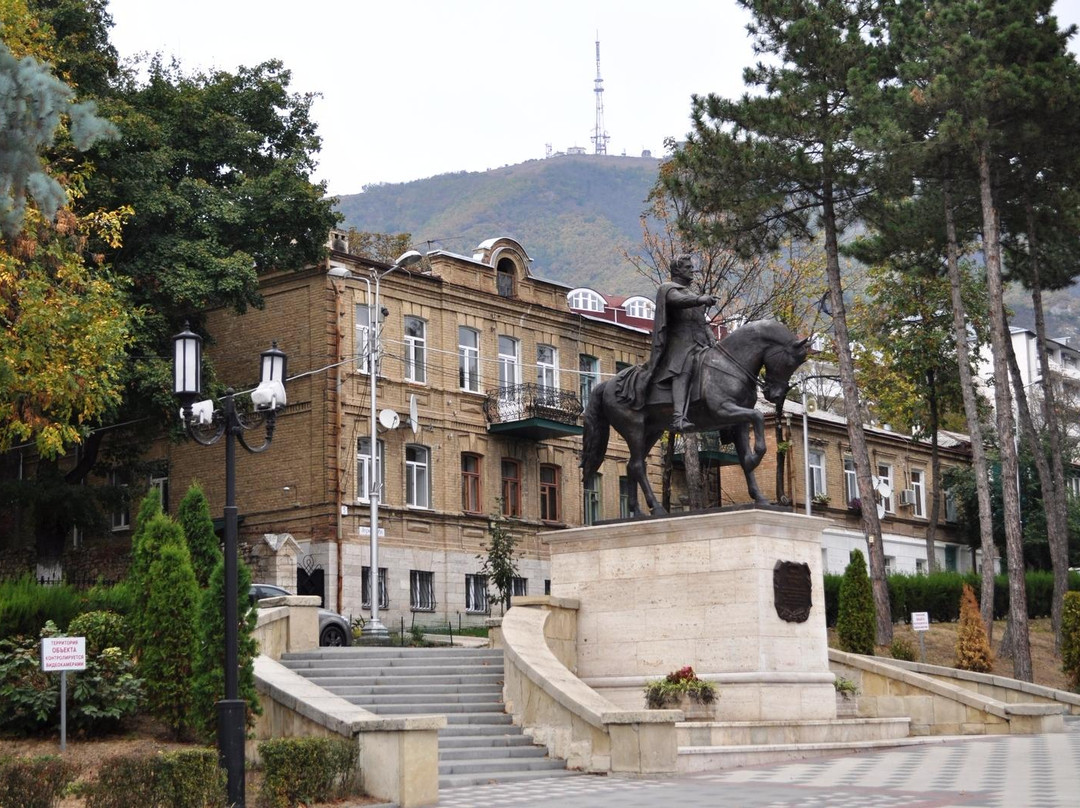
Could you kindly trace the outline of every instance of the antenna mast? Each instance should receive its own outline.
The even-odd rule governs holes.
[[[600,69],[600,45],[597,31],[596,48],[596,77],[594,83],[594,90],[596,101],[595,124],[594,132],[591,139],[594,144],[594,155],[606,155],[609,137],[605,129],[603,115],[603,82]]]

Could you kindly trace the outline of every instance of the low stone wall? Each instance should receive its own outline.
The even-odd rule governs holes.
[[[278,661],[285,652],[297,652],[311,650],[319,647],[318,609],[321,600],[316,596],[282,596],[260,600],[254,634],[260,653]]]
[[[1038,703],[1034,700],[1006,702],[938,677],[933,677],[889,661],[829,649],[830,666],[834,673],[852,680],[858,685],[857,715],[870,718],[909,717],[911,735],[1029,734],[1064,731],[1065,706],[1055,702]]]
[[[622,710],[580,681],[563,661],[572,663],[577,605],[573,600],[542,597],[515,599],[496,634],[505,654],[504,701],[509,712],[536,742],[547,745],[552,755],[566,759],[569,768],[593,772],[607,772],[634,775],[674,773],[677,768],[677,747],[675,723],[684,717],[679,710]]]

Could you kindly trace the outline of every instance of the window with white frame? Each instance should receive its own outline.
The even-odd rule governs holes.
[[[511,582],[511,595],[514,597],[525,597],[528,593],[528,579],[523,577],[513,576]]]
[[[653,320],[655,313],[655,304],[653,301],[643,297],[635,297],[626,301],[624,308],[628,316],[637,318]]]
[[[120,504],[110,515],[110,522],[111,530],[116,532],[129,530],[131,526],[130,515],[129,490],[129,478],[126,472],[118,470],[109,471],[108,479],[110,485],[117,489],[118,497]]]
[[[537,344],[537,385],[539,389],[539,395],[540,403],[546,405],[553,405],[557,400],[557,392],[559,385],[558,362],[558,350],[551,345]]]
[[[920,558],[915,560],[916,574],[921,575],[925,575],[927,571],[927,560]]]
[[[486,613],[490,612],[488,596],[488,585],[487,576],[478,574],[466,574],[465,579],[466,613]]]
[[[410,570],[410,608],[414,611],[435,611],[436,605],[433,571]]]
[[[1067,490],[1069,495],[1080,497],[1080,476],[1069,476],[1067,479]]]
[[[604,300],[598,293],[590,289],[578,289],[571,291],[568,295],[568,306],[573,309],[596,312],[602,312],[604,309]]]
[[[827,495],[825,467],[825,456],[823,451],[813,449],[808,452],[807,457],[810,489],[809,494],[811,499]]]
[[[851,457],[845,457],[843,462],[844,464],[844,484],[846,504],[850,504],[854,500],[859,499],[858,485],[854,461]]]
[[[628,476],[623,475],[619,477],[619,514],[622,519],[631,518],[630,507],[631,484],[633,485]]]
[[[510,388],[521,384],[520,343],[517,339],[501,334],[498,338],[498,380],[500,388]]]
[[[409,444],[405,449],[406,483],[406,505],[410,507],[427,509],[431,507],[430,469],[430,449],[424,446]]]
[[[480,392],[480,374],[479,370],[480,356],[479,352],[480,336],[477,330],[460,325],[458,331],[459,385],[460,389],[472,392]]]
[[[926,518],[926,505],[925,496],[926,492],[925,475],[925,469],[911,469],[909,470],[911,488],[914,494],[913,511],[913,516],[919,518]]]
[[[421,383],[426,383],[426,322],[420,318],[407,315],[404,320],[405,348],[405,380]]]
[[[369,307],[365,304],[357,304],[355,308],[355,351],[358,371],[363,374],[368,374],[370,370],[371,335],[370,314]]]
[[[379,497],[380,502],[384,501],[385,486],[384,471],[385,448],[383,440],[378,440],[376,444],[377,454],[374,460],[374,476],[372,472],[372,462],[371,443],[369,438],[359,438],[357,445],[357,501],[369,503],[373,485],[378,485]]]
[[[893,512],[893,468],[891,464],[879,463],[877,467],[877,475],[880,481],[885,484],[890,492],[890,496],[886,497],[882,496],[881,501],[884,511],[889,513]]]
[[[885,571],[886,575],[893,575],[896,571],[896,558],[893,556],[885,556]]]
[[[597,523],[602,517],[601,486],[602,476],[598,473],[594,473],[585,480],[584,485],[583,521],[585,525],[592,525]]]
[[[387,568],[383,567],[378,568],[379,609],[384,609],[388,608],[389,604],[387,582]],[[362,607],[367,608],[371,608],[370,570],[370,566],[362,566]]]
[[[169,514],[169,478],[166,470],[165,472],[151,475],[149,482],[150,490],[156,490],[159,494],[163,513]]]
[[[599,384],[600,380],[600,368],[599,359],[593,356],[582,354],[579,357],[579,367],[580,377],[579,381],[580,389],[580,401],[583,408],[587,405],[590,393],[595,386]]]

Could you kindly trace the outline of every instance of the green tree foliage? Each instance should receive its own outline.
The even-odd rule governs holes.
[[[489,518],[488,533],[491,541],[484,547],[485,553],[476,557],[482,561],[480,573],[486,576],[489,583],[494,586],[499,595],[495,599],[504,610],[509,604],[512,592],[513,579],[518,573],[514,555],[517,540],[501,515],[494,515]]]
[[[224,698],[224,560],[213,569],[208,588],[202,592],[199,607],[199,652],[194,677],[194,698],[191,727],[208,742],[216,737],[217,715],[216,702]],[[253,662],[259,650],[253,635],[257,614],[250,606],[248,596],[251,584],[251,572],[241,560],[238,564],[237,587],[238,661],[239,665],[238,696],[248,703],[247,720],[250,726],[254,721],[254,716],[262,713],[254,683]]]
[[[131,563],[128,574],[128,580],[139,602],[144,602],[149,586],[149,569],[160,549],[159,540],[161,533],[150,531],[150,526],[154,519],[163,513],[160,492],[157,488],[151,488],[140,502],[135,518],[131,538]]]
[[[154,582],[140,619],[143,626],[155,625],[153,638],[146,637],[139,665],[147,686],[147,705],[151,713],[165,724],[177,737],[181,737],[190,719],[194,665],[197,649],[197,627],[198,587],[187,548],[181,537],[177,537],[164,545],[149,571]],[[155,518],[155,523],[168,521],[166,516]],[[180,528],[172,523],[172,527],[178,535]]]
[[[839,609],[836,627],[840,649],[849,652],[874,655],[875,624],[874,601],[867,572],[865,557],[858,549],[852,551],[850,560],[845,570],[839,592]]]
[[[216,565],[222,561],[222,555],[205,494],[200,484],[195,482],[189,488],[178,507],[177,519],[183,530],[191,556],[191,561],[200,588],[206,588],[211,574]]]

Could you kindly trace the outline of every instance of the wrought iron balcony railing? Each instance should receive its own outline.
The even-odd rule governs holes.
[[[483,409],[489,424],[505,424],[533,419],[541,419],[569,425],[576,425],[583,408],[576,394],[561,389],[533,384],[518,384],[487,391]]]

